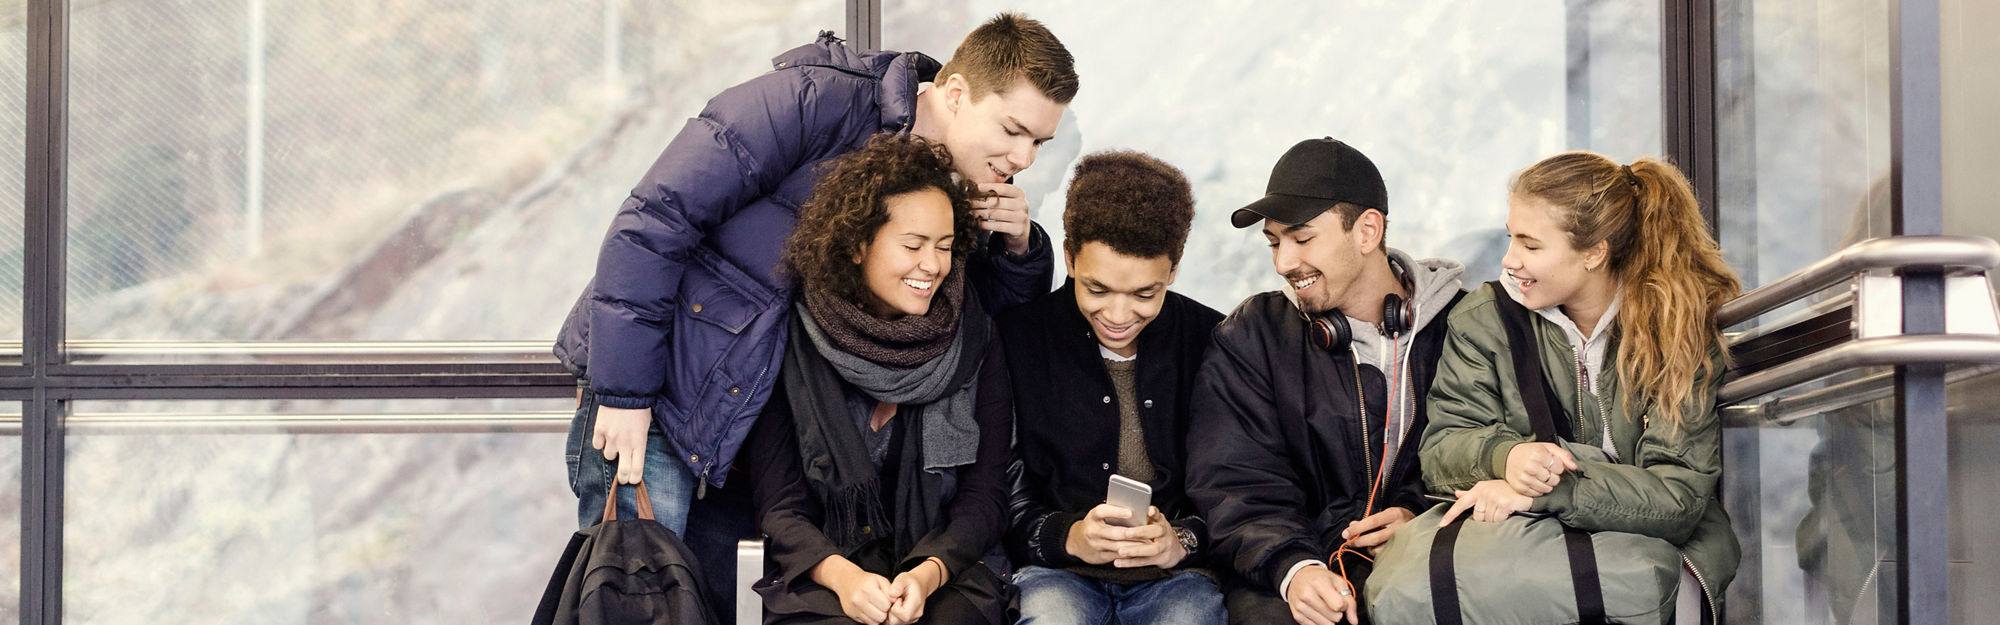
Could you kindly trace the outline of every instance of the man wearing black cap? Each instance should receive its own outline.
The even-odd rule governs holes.
[[[1426,397],[1444,341],[1446,313],[1464,293],[1459,284],[1462,264],[1442,259],[1418,260],[1384,245],[1388,200],[1383,178],[1368,157],[1344,143],[1328,138],[1299,142],[1276,163],[1264,198],[1234,212],[1231,223],[1240,228],[1260,225],[1284,288],[1249,297],[1217,327],[1192,397],[1192,431],[1211,443],[1189,447],[1189,493],[1209,521],[1214,557],[1229,562],[1241,578],[1226,598],[1231,622],[1318,625],[1361,621],[1355,590],[1370,570],[1369,557],[1399,526],[1426,509],[1414,438],[1424,431]]]

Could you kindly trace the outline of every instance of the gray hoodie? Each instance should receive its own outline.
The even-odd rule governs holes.
[[[1407,368],[1408,352],[1416,335],[1433,322],[1444,323],[1439,314],[1461,289],[1460,277],[1465,267],[1457,261],[1436,258],[1419,260],[1400,250],[1385,248],[1392,263],[1404,269],[1409,277],[1415,316],[1414,326],[1394,339],[1382,335],[1379,324],[1360,321],[1350,317],[1346,320],[1353,331],[1352,348],[1357,364],[1373,366],[1401,387],[1392,390],[1386,439],[1389,450],[1398,450],[1409,433],[1415,402],[1410,373],[1391,371],[1392,364]],[[1383,468],[1384,474],[1392,467],[1396,454],[1392,452]]]

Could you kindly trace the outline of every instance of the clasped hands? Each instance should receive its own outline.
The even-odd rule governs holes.
[[[1563,474],[1578,469],[1574,456],[1557,444],[1536,442],[1516,444],[1508,453],[1504,478],[1479,482],[1469,489],[1454,491],[1457,501],[1444,515],[1439,526],[1447,525],[1460,515],[1470,510],[1472,520],[1486,522],[1499,522],[1516,513],[1529,510],[1534,498],[1551,493],[1562,480]]]
[[[842,556],[836,555],[827,558],[814,568],[811,575],[814,581],[834,592],[839,598],[843,612],[852,620],[865,625],[908,625],[923,617],[926,599],[947,581],[949,574],[939,558],[929,558],[891,580],[861,568]]]

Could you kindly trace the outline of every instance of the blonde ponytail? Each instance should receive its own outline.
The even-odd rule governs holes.
[[[1683,405],[1694,397],[1696,381],[1716,373],[1710,353],[1722,343],[1715,312],[1740,292],[1740,282],[1724,261],[1699,212],[1698,203],[1685,176],[1668,163],[1646,157],[1624,166],[1592,152],[1570,152],[1545,159],[1516,176],[1511,193],[1542,199],[1557,210],[1555,217],[1577,250],[1607,242],[1610,269],[1621,284],[1623,299],[1617,321],[1619,345],[1615,367],[1627,390],[1623,399],[1628,407],[1658,406],[1669,427],[1679,427]]]

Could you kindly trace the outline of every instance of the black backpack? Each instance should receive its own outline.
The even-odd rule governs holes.
[[[575,532],[557,565],[532,622],[537,625],[721,625],[700,588],[701,573],[689,549],[672,531],[655,521],[645,487],[636,486],[639,520],[617,520],[615,490],[607,497],[603,523]]]

